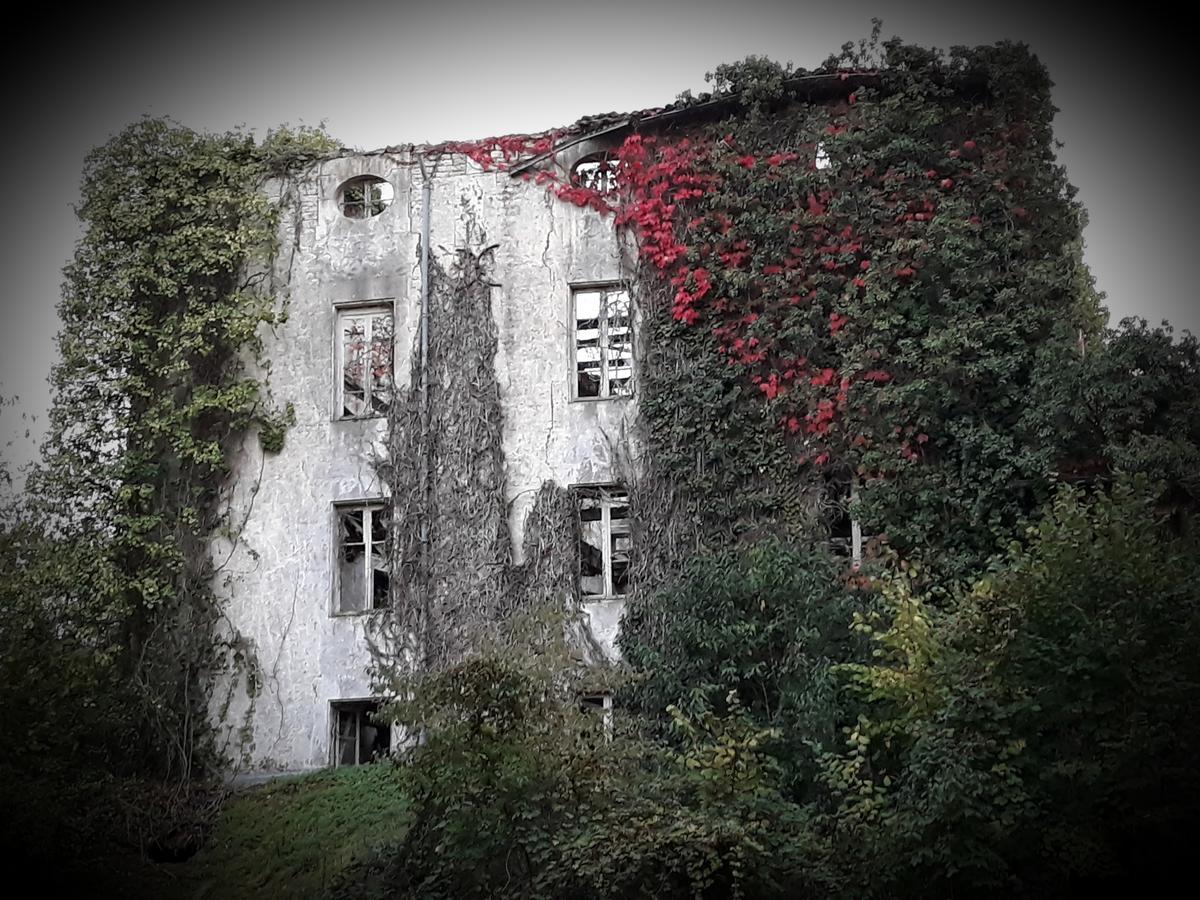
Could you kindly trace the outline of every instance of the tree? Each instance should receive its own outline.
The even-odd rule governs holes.
[[[677,751],[644,734],[637,720],[622,709],[612,725],[580,709],[563,657],[510,650],[477,656],[427,678],[421,695],[396,707],[403,720],[430,724],[426,738],[404,759],[402,783],[412,800],[412,824],[402,842],[349,878],[337,896],[363,896],[364,885],[374,885],[375,897],[654,898],[792,897],[797,888],[818,885],[825,876],[823,852],[803,810],[780,794],[778,765],[763,749],[773,735],[750,717],[731,693],[726,713],[690,717],[671,709],[683,739]]]
[[[1200,812],[1200,778],[1194,765],[1200,734],[1193,712],[1200,703],[1200,554],[1194,537],[1175,535],[1155,512],[1156,489],[1142,479],[1120,479],[1109,494],[1062,487],[1038,524],[968,590],[940,612],[919,594],[919,569],[913,565],[885,582],[883,610],[857,621],[877,645],[875,662],[840,667],[858,709],[844,748],[826,755],[824,779],[839,800],[830,820],[842,862],[869,873],[868,880],[881,895],[1021,890],[1033,896],[1110,878],[1155,884],[1183,858],[1185,838]]]
[[[1200,342],[1188,332],[1176,340],[1169,326],[1150,328],[1144,320],[1129,318],[1091,343],[1079,343],[1077,352],[1050,352],[1047,347],[1039,356],[1033,391],[1023,419],[1024,441],[1043,452],[1043,466],[1069,481],[1105,481],[1117,470],[1143,473],[1164,486],[1161,502],[1178,513],[1200,510]]]

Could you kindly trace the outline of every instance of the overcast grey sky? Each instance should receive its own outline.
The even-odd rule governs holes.
[[[1196,76],[1158,47],[1172,33],[1192,33],[1182,15],[1142,22],[1124,6],[1106,14],[1097,3],[1082,17],[1046,3],[866,2],[809,3],[760,0],[669,2],[613,0],[575,5],[550,0],[408,7],[403,2],[321,3],[299,0],[284,7],[245,4],[225,12],[212,3],[171,10],[168,3],[142,10],[111,3],[82,18],[37,11],[12,14],[11,33],[27,33],[48,61],[31,70],[13,54],[3,62],[11,128],[0,173],[5,195],[13,200],[0,249],[7,284],[0,327],[0,395],[20,394],[23,410],[39,417],[31,438],[2,451],[11,463],[31,458],[49,400],[48,386],[61,273],[79,233],[73,213],[85,153],[142,115],[164,115],[202,131],[325,123],[333,137],[359,148],[543,130],[594,113],[650,107],[670,102],[683,89],[704,90],[704,72],[753,52],[813,68],[845,41],[868,35],[872,15],[884,19],[884,35],[937,47],[1010,39],[1028,42],[1054,78],[1060,157],[1090,214],[1085,253],[1114,321],[1131,314],[1200,332],[1200,310],[1189,280],[1200,245],[1200,182],[1195,175],[1197,130],[1189,119]],[[6,410],[0,420],[0,445],[22,425]]]

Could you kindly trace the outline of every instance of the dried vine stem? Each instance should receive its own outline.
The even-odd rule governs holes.
[[[447,259],[431,258],[429,269],[427,359],[428,425],[422,423],[420,354],[414,352],[410,388],[399,392],[392,409],[387,459],[379,468],[390,489],[393,539],[391,546],[392,602],[387,614],[376,619],[371,637],[374,679],[386,690],[412,691],[421,678],[442,672],[481,650],[566,640],[580,664],[604,658],[583,625],[577,588],[579,525],[574,501],[566,489],[549,481],[542,485],[524,524],[523,564],[513,565],[503,448],[503,416],[495,363],[498,335],[492,311],[492,255],[495,248],[468,218],[469,244],[483,249],[458,249]],[[427,547],[421,543],[423,529],[428,535]]]

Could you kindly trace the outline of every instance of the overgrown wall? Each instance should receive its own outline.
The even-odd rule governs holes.
[[[266,341],[274,392],[295,405],[296,419],[279,453],[265,456],[255,438],[248,441],[236,458],[232,502],[247,521],[238,547],[217,546],[229,621],[249,637],[263,671],[258,697],[235,690],[225,716],[229,752],[245,769],[294,770],[329,764],[330,701],[372,696],[371,667],[388,612],[333,616],[336,541],[334,503],[384,497],[395,471],[388,468],[388,419],[337,420],[334,407],[335,304],[390,300],[394,305],[397,412],[412,383],[420,313],[421,172],[415,155],[405,150],[333,159],[299,183],[296,203],[285,203],[280,266],[291,274],[290,316]],[[524,566],[524,525],[541,489],[617,480],[613,448],[626,436],[636,400],[571,401],[569,300],[571,284],[614,281],[622,276],[621,251],[611,217],[559,203],[542,188],[451,155],[425,162],[431,176],[431,470],[434,514],[430,528],[435,604],[511,594],[513,585],[562,583],[562,565]],[[395,200],[382,214],[361,221],[343,217],[335,201],[338,185],[361,173],[384,177],[395,187]],[[609,601],[589,609],[598,648],[612,653],[620,605]],[[451,609],[441,609],[438,643],[447,648],[460,644]],[[464,289],[463,268],[491,245],[473,286]],[[414,536],[397,521],[397,546],[411,545]],[[536,546],[563,541],[559,537],[539,537]],[[556,526],[565,529],[560,498]]]

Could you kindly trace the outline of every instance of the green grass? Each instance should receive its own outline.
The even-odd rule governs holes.
[[[277,780],[230,796],[206,845],[188,863],[170,867],[179,878],[170,893],[172,900],[270,900],[320,898],[337,877],[355,864],[370,859],[377,850],[401,839],[409,824],[409,805],[401,786],[399,769],[389,764],[375,764]]]
[[[52,771],[32,775],[0,766],[0,861],[12,868],[37,872],[43,888],[54,896],[86,896],[98,900],[326,900],[327,890],[336,883],[357,882],[380,849],[397,845],[409,826],[409,803],[402,785],[401,770],[388,762],[279,779],[228,796],[202,849],[188,861],[174,864],[149,862],[121,826],[122,819],[148,799],[140,785],[102,778],[72,778],[72,772]]]

